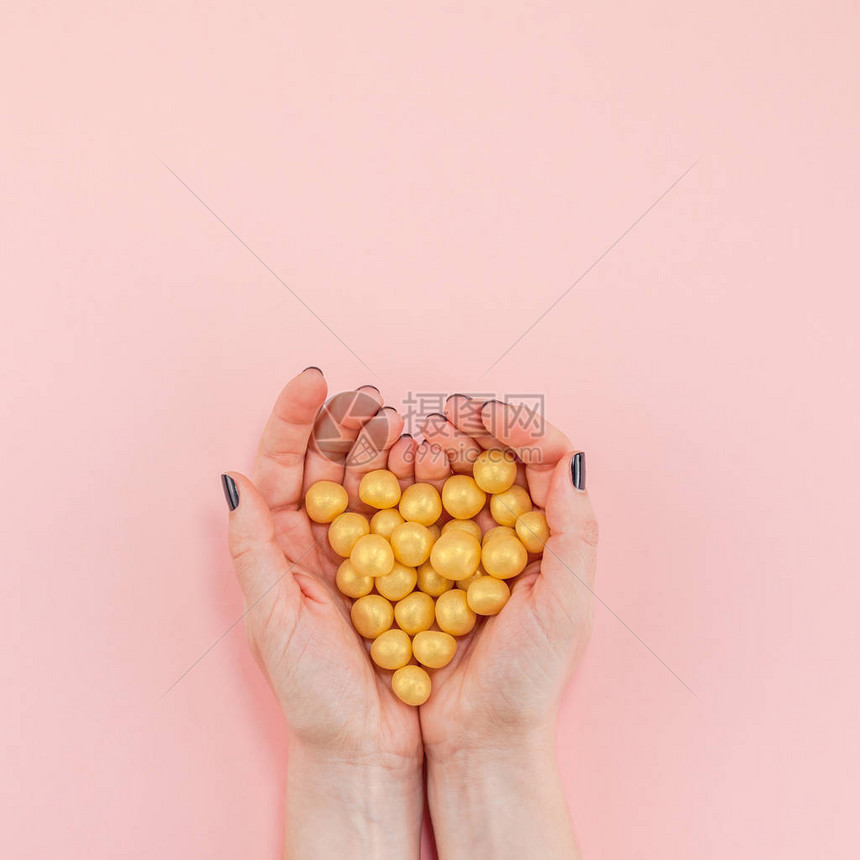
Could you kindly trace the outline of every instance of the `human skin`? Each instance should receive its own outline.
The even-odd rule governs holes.
[[[326,396],[325,380],[315,368],[290,381],[280,396],[260,444],[253,483],[233,471],[240,503],[230,516],[230,548],[245,597],[247,638],[285,713],[290,739],[287,773],[286,857],[417,857],[422,803],[422,762],[426,753],[430,810],[440,857],[579,857],[556,765],[554,737],[558,703],[590,632],[597,530],[587,493],[574,488],[571,478],[572,443],[550,424],[537,429],[498,402],[486,404],[458,396],[449,399],[445,415],[425,425],[423,444],[401,434],[403,419],[390,409],[381,410],[378,391],[363,388],[362,409],[343,418],[340,429],[354,447],[340,459],[322,455],[310,441],[314,420]],[[390,692],[390,679],[374,667],[348,618],[349,601],[337,592],[333,580],[339,561],[325,541],[326,526],[311,523],[298,505],[304,491],[318,479],[343,482],[355,504],[360,475],[374,468],[391,468],[404,487],[418,480],[440,486],[451,473],[467,471],[480,449],[509,446],[526,461],[517,477],[547,514],[552,533],[540,565],[533,563],[516,581],[510,601],[498,617],[481,619],[473,632],[460,639],[453,663],[433,673],[433,695],[419,710],[406,707]],[[369,436],[380,453],[359,467],[355,453]]]
[[[447,472],[440,462],[433,474],[416,464],[416,478],[443,481],[448,473],[465,471],[482,448],[508,446],[528,462],[520,467],[518,482],[526,485],[536,506],[545,508],[552,534],[545,546],[542,561],[530,564],[513,585],[511,598],[498,616],[482,619],[468,636],[460,639],[454,661],[434,674],[434,693],[419,710],[427,764],[429,806],[440,856],[446,860],[479,856],[498,858],[542,857],[579,858],[579,854],[561,784],[555,750],[555,730],[559,703],[591,631],[598,528],[587,492],[575,488],[570,474],[574,448],[565,435],[545,422],[535,422],[522,412],[496,401],[484,403],[457,395],[447,401],[445,420],[427,420],[424,439],[443,448],[452,470]]]
[[[288,732],[285,857],[290,858],[417,858],[423,800],[422,772],[423,754],[417,711],[401,703],[391,691],[389,682],[371,663],[365,645],[353,630],[348,613],[349,600],[338,592],[333,582],[340,559],[332,552],[326,539],[327,526],[312,523],[299,505],[304,490],[319,479],[345,483],[354,502],[361,473],[386,466],[389,448],[402,434],[403,419],[392,410],[379,410],[382,401],[375,389],[364,389],[360,404],[341,421],[340,431],[358,446],[371,435],[381,450],[377,457],[359,467],[348,454],[338,458],[323,456],[310,442],[314,419],[328,394],[324,375],[312,367],[291,380],[278,398],[259,445],[253,482],[235,472],[227,473],[235,481],[239,504],[229,517],[229,548],[245,600],[247,641],[284,711]]]

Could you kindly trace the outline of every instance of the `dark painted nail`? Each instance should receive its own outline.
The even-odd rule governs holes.
[[[585,466],[585,452],[577,452],[572,459],[571,468],[571,475],[573,484],[576,489],[580,491],[585,490],[586,475]]]
[[[239,498],[238,489],[234,480],[229,475],[223,474],[221,476],[222,484],[226,500],[230,511],[234,511],[239,506]]]
[[[323,372],[319,367],[315,366],[310,366],[305,368],[302,372],[303,373],[309,370],[314,370],[323,375]]]
[[[359,390],[365,388],[371,388],[377,392],[378,393],[380,393],[380,389],[374,385],[370,384],[365,384],[357,387]]]
[[[482,410],[488,405],[492,403],[498,403],[504,405],[505,405],[504,402],[497,399],[491,399],[493,400],[489,400],[482,403],[480,408]]]
[[[468,399],[468,395],[467,395],[460,393],[453,393],[446,398],[446,403],[450,400],[456,397],[462,397]]]
[[[408,433],[402,433],[400,437],[401,439],[406,438],[410,439],[414,438],[412,434]]]
[[[447,422],[446,416],[442,413],[437,412],[433,412],[428,414],[424,419],[429,419],[434,417],[438,417]]]

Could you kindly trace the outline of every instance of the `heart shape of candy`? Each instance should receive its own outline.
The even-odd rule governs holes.
[[[333,551],[344,559],[335,575],[337,588],[352,600],[351,620],[359,636],[371,641],[370,658],[382,669],[392,671],[391,682],[394,693],[407,705],[421,706],[432,693],[431,671],[448,665],[457,651],[457,638],[472,632],[479,616],[493,616],[502,611],[510,596],[510,583],[541,553],[550,533],[544,511],[535,509],[527,489],[517,483],[517,464],[512,452],[496,448],[483,451],[472,464],[472,474],[456,474],[443,481],[440,491],[429,483],[414,483],[403,490],[395,474],[383,468],[366,473],[359,484],[359,501],[374,512],[370,518],[350,509],[346,489],[333,481],[320,481],[308,488],[303,503],[311,520],[329,525],[327,538]],[[493,525],[483,529],[478,519]]]

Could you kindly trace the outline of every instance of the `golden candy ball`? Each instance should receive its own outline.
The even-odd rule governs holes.
[[[374,639],[390,628],[394,620],[394,610],[391,603],[382,596],[375,594],[371,594],[358,598],[354,603],[351,610],[351,617],[353,625],[361,636],[368,639]]]
[[[417,580],[417,573],[414,567],[410,567],[395,561],[394,566],[391,572],[376,579],[375,586],[379,594],[391,601],[398,601],[413,591]]]
[[[454,529],[442,534],[432,547],[430,558],[432,564],[437,573],[450,580],[458,580],[467,578],[475,572],[481,560],[481,547],[477,539],[466,531]]]
[[[454,656],[457,646],[456,641],[453,636],[445,632],[426,630],[416,634],[412,643],[412,650],[415,657],[421,664],[429,668],[437,669],[446,666]]]
[[[419,590],[433,597],[437,597],[453,587],[453,582],[440,575],[433,567],[429,559],[419,566],[417,570],[417,586]]]
[[[406,521],[419,523],[425,526],[433,525],[442,513],[442,502],[439,493],[432,485],[425,483],[415,483],[403,491],[399,505],[399,511]]]
[[[479,454],[473,465],[473,473],[476,484],[479,488],[487,493],[497,494],[503,492],[511,487],[516,479],[517,469],[515,460],[511,452],[500,449],[488,449]]]
[[[490,504],[490,510],[494,520],[501,525],[513,527],[518,517],[528,511],[532,510],[533,504],[527,490],[519,485],[513,485],[508,489],[491,497]]]
[[[359,486],[359,498],[366,504],[377,509],[387,509],[394,508],[399,503],[401,496],[401,489],[397,477],[387,469],[378,469],[366,473],[361,479]]]
[[[329,523],[345,511],[348,505],[348,498],[347,493],[343,486],[331,481],[319,481],[310,486],[306,492],[304,502],[306,511],[311,520],[318,523]]]
[[[441,532],[444,533],[453,529],[459,529],[473,535],[479,542],[482,538],[482,530],[479,524],[472,519],[452,519],[442,527]]]
[[[470,584],[467,593],[467,601],[470,608],[478,615],[493,615],[498,614],[507,602],[510,596],[510,588],[504,580],[488,576],[482,576]]]
[[[338,568],[336,575],[336,586],[342,593],[354,599],[361,597],[368,594],[372,591],[374,582],[372,577],[366,575],[362,575],[356,572],[349,559],[345,559]]]
[[[384,576],[392,571],[395,561],[393,550],[389,542],[380,535],[368,534],[357,539],[350,553],[350,559],[356,571],[360,574],[378,577]]]
[[[383,669],[396,670],[406,665],[410,661],[412,654],[412,647],[410,637],[400,629],[389,629],[378,636],[372,643],[370,652],[372,660]]]
[[[408,566],[416,567],[428,559],[434,542],[432,535],[427,527],[415,522],[404,522],[396,527],[392,532],[390,540],[394,555],[397,561]]]
[[[516,537],[517,535],[515,529],[509,526],[496,526],[486,531],[482,538],[482,545],[487,543],[491,538],[503,535],[507,535],[511,537]]]
[[[432,685],[429,674],[420,666],[412,665],[407,665],[396,670],[392,677],[392,689],[399,699],[408,705],[417,706],[425,703],[430,695]]]
[[[479,488],[473,477],[466,475],[454,475],[446,480],[443,486],[441,497],[444,509],[454,518],[466,520],[472,518],[483,508],[486,501],[486,493]]]
[[[377,511],[372,517],[370,521],[370,532],[374,534],[378,534],[390,540],[391,534],[396,526],[404,522],[403,518],[395,508],[384,509]]]
[[[516,533],[529,553],[543,553],[544,546],[550,535],[550,531],[544,510],[533,510],[522,514],[516,521]]]
[[[411,635],[428,629],[432,626],[434,618],[434,599],[421,591],[414,591],[394,604],[394,617],[401,629]]]
[[[370,527],[366,518],[360,514],[353,512],[347,512],[341,514],[333,520],[328,530],[328,541],[333,550],[342,557],[349,557],[353,547],[359,538],[369,534]]]
[[[461,636],[470,632],[475,625],[477,616],[468,605],[466,592],[459,589],[452,589],[439,597],[436,601],[435,613],[438,626],[441,630],[454,636]]]
[[[518,538],[503,535],[490,540],[483,546],[481,562],[488,575],[501,579],[507,579],[518,575],[526,566],[528,559],[528,554],[525,547]]]

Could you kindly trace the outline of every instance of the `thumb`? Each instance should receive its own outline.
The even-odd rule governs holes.
[[[551,535],[545,544],[540,575],[535,583],[536,599],[539,604],[561,603],[565,608],[590,611],[595,577],[598,536],[598,527],[588,494],[585,490],[585,456],[583,452],[567,454],[559,461],[552,474],[546,504],[546,515]]]
[[[249,479],[239,473],[231,472],[222,475],[222,484],[230,511],[229,518],[228,540],[229,550],[239,582],[243,591],[247,609],[251,607],[276,586],[286,589],[298,589],[292,577],[284,575],[287,567],[284,554],[275,541],[274,526],[270,509],[257,489]]]

